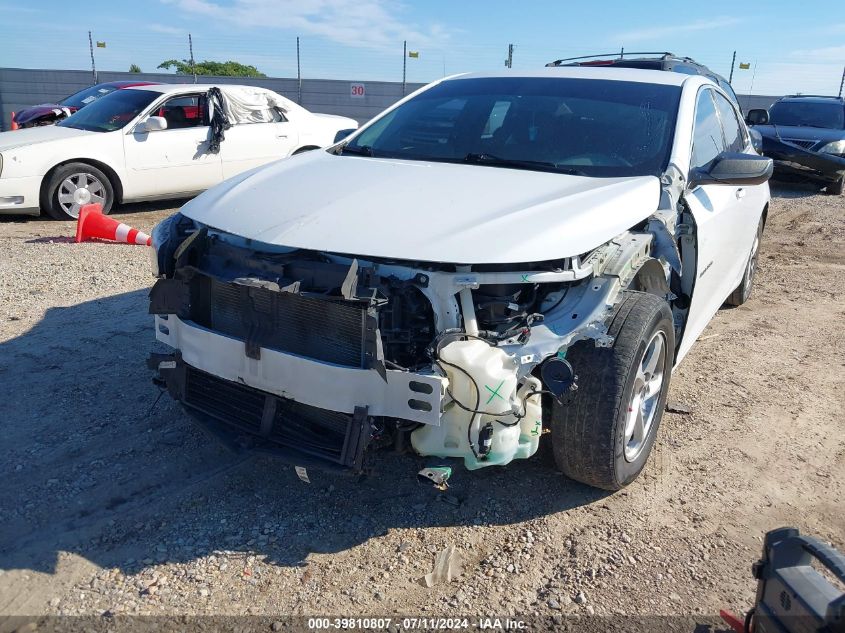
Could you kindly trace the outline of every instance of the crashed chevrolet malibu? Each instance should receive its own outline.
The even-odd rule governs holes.
[[[742,304],[750,294],[768,203],[772,161],[754,153],[743,120],[723,90],[706,77],[632,69],[551,68],[536,72],[462,75],[436,82],[411,95],[335,146],[250,171],[207,191],[156,227],[153,237],[156,282],[149,297],[158,340],[174,349],[150,358],[157,380],[203,426],[234,447],[274,453],[292,464],[361,471],[376,448],[412,451],[431,458],[460,458],[469,470],[532,457],[541,441],[550,442],[557,465],[568,477],[613,490],[631,483],[642,470],[655,440],[672,372],[720,306]]]

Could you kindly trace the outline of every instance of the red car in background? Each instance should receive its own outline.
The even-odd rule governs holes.
[[[63,99],[58,104],[41,104],[14,113],[12,120],[12,128],[25,128],[46,125],[51,125],[69,116],[83,107],[105,95],[117,90],[134,86],[151,85],[156,82],[138,81],[116,81],[98,84],[86,88]]]

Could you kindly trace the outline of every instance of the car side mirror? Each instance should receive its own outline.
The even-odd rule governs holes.
[[[764,109],[750,109],[746,116],[746,122],[750,125],[765,125],[769,123],[769,118],[768,111]]]
[[[351,134],[357,130],[354,129],[343,129],[336,132],[333,143],[337,143],[341,141],[347,137]]]
[[[167,121],[164,117],[158,116],[150,116],[138,125],[138,131],[143,132],[152,132],[166,130],[168,126]]]
[[[701,185],[711,184],[726,185],[754,185],[766,183],[772,175],[773,169],[773,161],[766,157],[750,154],[723,152],[716,157],[708,169],[697,168],[691,171],[688,187],[692,188]]]

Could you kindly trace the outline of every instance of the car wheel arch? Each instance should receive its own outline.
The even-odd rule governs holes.
[[[655,295],[663,299],[670,293],[670,288],[663,265],[655,258],[649,258],[640,265],[629,285],[628,289],[644,292]]]
[[[123,188],[121,179],[114,169],[107,164],[95,159],[87,158],[74,158],[61,161],[48,170],[42,179],[40,190],[40,196],[42,200],[46,193],[46,189],[54,172],[66,165],[73,163],[79,163],[88,164],[100,170],[108,177],[114,192],[114,203],[122,203],[123,199]]]

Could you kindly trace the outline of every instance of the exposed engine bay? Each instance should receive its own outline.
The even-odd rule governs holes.
[[[563,403],[577,387],[577,370],[566,361],[566,348],[584,339],[599,347],[612,345],[606,321],[624,289],[649,291],[672,302],[678,332],[684,327],[685,306],[675,222],[677,199],[665,190],[663,199],[665,210],[591,252],[555,261],[507,265],[460,265],[364,258],[262,245],[199,225],[181,214],[159,226],[154,267],[159,277],[150,294],[150,312],[156,315],[157,339],[179,350],[174,354],[153,354],[149,365],[159,373],[158,381],[204,426],[233,446],[274,453],[294,463],[361,471],[366,449],[390,447],[426,456],[462,458],[469,470],[533,456],[548,424],[552,402]]]

